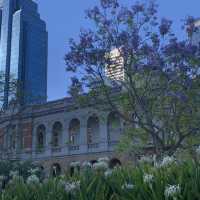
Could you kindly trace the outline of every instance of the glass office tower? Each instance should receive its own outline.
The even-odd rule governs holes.
[[[8,106],[9,102],[13,97],[13,92],[14,91],[10,92],[10,79],[14,79],[18,80],[17,89],[17,93],[20,100],[20,104],[26,105],[33,104],[38,104],[46,102],[47,96],[47,58],[48,38],[48,34],[46,30],[46,26],[45,22],[41,20],[37,8],[37,4],[30,0],[0,0],[0,69],[1,73],[5,73],[4,100],[4,107]]]

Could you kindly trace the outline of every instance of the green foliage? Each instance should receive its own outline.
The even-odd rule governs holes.
[[[14,172],[15,172],[20,176],[21,176],[25,179],[27,179],[31,174],[31,170],[35,169],[38,167],[35,165],[30,161],[23,162],[11,161],[0,161],[0,176],[11,177],[11,173]],[[42,173],[39,167],[37,171],[36,169],[36,175],[40,177],[42,177]]]
[[[18,177],[11,181],[1,195],[0,200],[46,200],[98,200],[166,200],[196,200],[200,199],[200,163],[190,159],[191,160],[175,160],[170,163],[163,165],[154,165],[146,163],[141,163],[137,166],[121,167],[116,168],[106,174],[109,171],[91,169],[91,168],[83,169],[79,174],[77,173],[72,177],[66,175],[55,178],[45,180],[43,183],[36,183],[28,184],[23,179]],[[166,195],[166,190],[170,185],[178,188],[174,194],[169,192],[169,196]]]

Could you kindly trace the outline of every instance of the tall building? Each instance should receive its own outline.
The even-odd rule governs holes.
[[[200,42],[200,19],[199,19],[195,21],[194,26],[198,29],[194,32],[196,33],[193,33],[192,38],[192,43],[195,44],[199,44]]]
[[[106,77],[107,77],[114,81],[124,81],[125,77],[124,65],[124,61],[121,55],[120,56],[120,52],[119,49],[114,49],[108,54],[110,61],[111,65],[106,66],[105,71],[105,73]]]
[[[38,11],[37,4],[30,0],[0,0],[0,69],[1,73],[5,73],[4,102],[4,107],[7,107],[9,103],[13,96],[13,93],[9,92],[9,85],[11,77],[16,80],[18,80],[18,88],[16,93],[20,94],[20,103],[25,105],[34,104],[44,103],[47,98],[47,56],[48,38],[48,34],[46,30],[46,26],[45,22],[41,20]]]

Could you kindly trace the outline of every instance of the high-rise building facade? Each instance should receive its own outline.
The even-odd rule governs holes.
[[[199,44],[200,42],[200,19],[199,19],[195,21],[194,25],[196,28],[196,30],[194,34],[193,32],[192,39],[192,43],[195,44]]]
[[[17,88],[17,92],[20,97],[20,103],[25,105],[32,104],[44,103],[47,98],[47,62],[48,34],[46,30],[46,26],[45,22],[41,20],[38,11],[37,4],[30,0],[0,0],[0,69],[1,73],[5,73],[4,100],[4,106],[7,107],[10,100],[12,99],[13,93],[9,92],[10,79],[18,80]]]
[[[124,61],[119,49],[116,48],[112,50],[108,55],[110,59],[111,65],[106,66],[105,71],[105,73],[106,77],[107,77],[114,81],[124,81],[125,77]]]

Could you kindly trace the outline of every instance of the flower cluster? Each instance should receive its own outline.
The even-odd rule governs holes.
[[[196,154],[200,156],[200,146],[198,146],[198,148],[196,150]]]
[[[85,161],[82,163],[82,167],[85,168],[91,168],[92,166],[91,162]]]
[[[110,159],[107,157],[101,157],[103,158],[99,158],[98,161],[99,162],[109,162]]]
[[[39,178],[34,174],[32,174],[32,175],[28,177],[26,183],[30,185],[37,184],[40,182]]]
[[[13,177],[11,178],[18,176],[19,176],[19,172],[17,171],[10,171],[9,175],[11,176],[9,177]]]
[[[166,198],[168,198],[172,197],[174,200],[179,193],[180,195],[181,189],[179,185],[168,185],[170,186],[166,187],[165,192],[166,193],[164,193]]]
[[[33,175],[33,174],[37,174],[39,172],[39,168],[37,167],[35,168],[31,168],[29,171],[29,173]]]
[[[72,193],[80,188],[80,181],[75,181],[71,182],[66,182],[65,185],[65,191],[69,193]]]
[[[101,157],[103,158],[99,158],[98,160],[99,161],[93,164],[93,168],[97,170],[107,170],[109,167],[109,163],[108,165],[109,159],[108,157]]]
[[[125,190],[130,190],[134,188],[134,185],[130,183],[124,183],[126,184],[122,185],[122,189]]]
[[[172,24],[172,21],[164,18],[161,20],[161,25],[159,27],[161,36],[162,35],[163,36],[167,34],[167,32],[168,34]]]
[[[160,164],[160,167],[167,167],[175,163],[175,158],[171,156],[166,156],[166,158],[165,156]]]
[[[105,177],[109,177],[113,174],[113,170],[109,169],[107,169],[104,173]]]
[[[153,183],[152,182],[154,178],[155,177],[151,174],[144,174],[143,179],[144,183],[151,184],[149,183]]]
[[[72,167],[79,167],[80,166],[80,162],[71,162],[70,165]]]
[[[98,162],[93,164],[93,168],[97,170],[104,170],[108,169],[108,163],[104,161],[100,161],[102,162]]]
[[[147,163],[151,164],[153,161],[152,157],[148,156],[142,156],[139,161],[139,163]]]
[[[0,178],[0,182],[2,182],[5,178],[5,176],[1,175]]]

